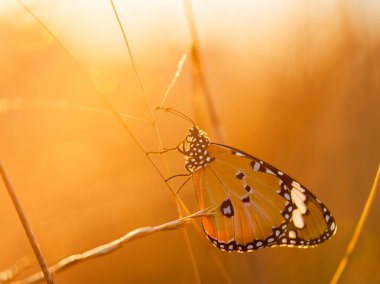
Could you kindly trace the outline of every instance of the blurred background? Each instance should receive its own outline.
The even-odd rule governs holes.
[[[218,250],[190,224],[184,229],[162,232],[134,241],[115,253],[76,265],[55,276],[56,283],[197,283],[191,259],[192,252],[201,283],[327,283],[332,277],[346,249],[371,188],[380,159],[380,1],[360,1],[272,0],[268,1],[193,1],[194,25],[198,33],[198,49],[203,69],[203,75],[224,136],[216,135],[214,127],[208,121],[209,110],[195,96],[193,71],[190,57],[185,61],[182,72],[164,104],[192,116],[204,130],[208,131],[212,140],[233,146],[269,162],[303,183],[327,205],[335,217],[339,228],[335,237],[315,249],[271,248],[244,254],[229,254]],[[138,227],[160,224],[178,218],[178,212],[170,191],[136,143],[107,108],[99,94],[103,94],[124,118],[133,133],[141,142],[145,150],[159,150],[159,140],[153,127],[148,105],[133,68],[111,5],[108,1],[26,1],[0,0],[0,157],[8,172],[49,264],[117,238]],[[150,106],[154,108],[160,104],[183,55],[190,52],[192,41],[184,1],[115,1]],[[377,196],[355,251],[342,277],[341,283],[380,283],[380,205]],[[19,275],[19,280],[38,271],[38,265],[2,182],[0,188],[0,271],[7,268],[26,255],[32,266]],[[160,114],[157,125],[164,147],[173,147],[186,135],[189,123],[169,114]],[[165,176],[183,172],[183,158],[178,152],[154,159]],[[178,194],[192,213],[198,210],[192,184],[188,183]],[[178,180],[172,183],[175,188],[183,182]],[[186,244],[185,233],[189,236],[190,247]]]

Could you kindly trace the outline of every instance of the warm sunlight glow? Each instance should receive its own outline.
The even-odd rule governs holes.
[[[251,1],[151,0],[129,1],[84,1],[0,0],[0,160],[7,171],[48,264],[108,243],[138,228],[163,224],[198,211],[200,206],[211,205],[214,196],[221,200],[218,213],[229,219],[240,208],[225,196],[225,190],[216,179],[206,183],[213,185],[211,201],[201,203],[196,199],[205,196],[202,186],[194,184],[199,176],[187,176],[184,154],[174,150],[163,154],[147,154],[180,145],[193,123],[156,107],[174,108],[190,118],[209,135],[210,141],[236,147],[278,168],[254,174],[261,166],[260,162],[242,163],[227,181],[237,191],[247,195],[239,201],[257,205],[252,218],[256,223],[250,227],[248,219],[217,223],[230,228],[218,228],[213,222],[169,223],[170,231],[146,235],[124,245],[117,251],[78,263],[53,275],[58,283],[290,283],[329,283],[343,256],[361,214],[379,163],[380,122],[380,1],[255,0]],[[40,271],[38,264],[4,184],[0,182],[0,279],[17,274],[13,281],[19,281]],[[341,278],[342,283],[377,283],[380,230],[378,224],[380,209],[375,198],[360,236]],[[220,249],[238,249],[239,242],[226,245],[236,233],[234,225],[240,225],[238,241],[255,240],[246,250],[270,245],[280,231],[273,230],[271,224],[282,224],[284,218],[293,228],[283,240],[289,245],[309,236],[317,236],[315,242],[327,241],[314,249],[266,248],[243,254],[221,252],[207,239],[203,226]],[[277,192],[285,173],[300,183],[290,183],[289,193]],[[250,190],[271,201],[271,206],[264,206]],[[244,154],[229,152],[227,163],[241,163],[233,159]],[[326,207],[306,194],[308,188]],[[127,49],[121,27],[130,46],[130,54]],[[156,226],[136,232],[153,232]],[[214,145],[214,153],[225,153]],[[122,26],[118,24],[112,2]],[[201,162],[210,157],[203,153]],[[172,175],[183,175],[167,181]],[[279,213],[285,206],[288,213]]]

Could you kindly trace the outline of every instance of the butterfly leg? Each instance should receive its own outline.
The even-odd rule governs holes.
[[[189,176],[182,184],[177,190],[176,193],[177,195],[181,189],[186,185],[184,184],[188,184],[187,183],[191,178],[191,176]]]
[[[146,152],[146,155],[157,154],[162,154],[172,151],[177,150],[177,148],[165,148],[161,151],[150,151]]]
[[[155,154],[163,154],[168,152],[177,150],[178,151],[182,153],[183,153],[184,149],[184,144],[183,146],[184,142],[182,140],[176,147],[170,148],[163,148],[163,150],[161,151],[152,151],[146,152],[146,155]]]
[[[185,174],[179,174],[168,177],[170,178],[165,179],[165,183],[166,182],[174,178],[179,177],[189,177],[190,180],[190,178],[192,174],[193,173],[187,173]]]
[[[181,185],[176,191],[176,194],[180,193],[179,192],[184,186],[191,178],[192,177],[192,173],[188,172],[190,173],[184,174],[178,174],[170,177],[166,179],[165,178],[165,182],[167,182],[172,179],[177,177],[181,177],[185,176],[188,177]]]

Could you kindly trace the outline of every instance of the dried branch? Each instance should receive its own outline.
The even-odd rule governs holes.
[[[7,282],[11,280],[15,277],[20,273],[25,270],[30,266],[31,262],[29,258],[27,257],[22,257],[14,264],[8,268],[2,271],[0,271],[0,284],[3,283]]]
[[[143,227],[134,230],[115,240],[78,254],[74,254],[59,261],[49,268],[50,273],[55,274],[69,267],[74,264],[97,257],[103,256],[122,248],[127,243],[132,241],[152,234],[157,232],[169,230],[174,230],[184,226],[188,222],[195,218],[214,214],[213,211],[221,204],[216,204],[207,208],[185,217],[156,226]],[[19,282],[13,282],[13,284],[27,284],[36,283],[44,279],[42,272],[38,272]]]

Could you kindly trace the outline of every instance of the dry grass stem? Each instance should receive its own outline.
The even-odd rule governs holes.
[[[112,0],[110,0],[110,3],[112,7],[115,17],[118,23],[118,25],[121,31],[128,54],[131,61],[132,68],[138,80],[139,86],[140,87],[142,91],[147,105],[152,118],[154,117],[152,108],[149,101],[146,91],[142,82],[142,80],[137,70],[129,43],[125,32],[117,11],[115,6]]]
[[[330,283],[331,284],[337,284],[342,274],[355,247],[359,237],[361,233],[365,222],[368,216],[369,211],[373,203],[376,193],[379,182],[380,176],[380,165],[379,165],[375,179],[371,190],[359,220],[357,224],[353,235],[350,241],[344,256],[341,260],[337,269]]]
[[[137,70],[133,55],[130,46],[124,29],[116,8],[112,0],[110,0],[111,5],[119,26],[122,33],[126,48],[130,58],[132,67],[135,74],[137,78],[151,116],[153,126],[157,140],[158,140],[159,148],[161,151],[163,148],[163,144],[156,123],[152,108],[146,91],[142,82],[142,80]],[[196,280],[196,283],[201,283],[198,269],[197,264],[194,257],[189,239],[186,230],[184,234],[186,246],[190,257]],[[176,204],[179,219],[183,216],[182,214],[181,207],[185,212],[189,212],[188,211],[184,204],[178,197],[175,190],[165,181],[169,189]],[[166,172],[169,173],[169,166],[166,158],[163,155],[162,157],[165,166]],[[162,173],[154,163],[152,159],[148,156],[149,160],[159,173],[161,177],[163,177]],[[105,102],[109,107],[109,108],[113,109],[112,105],[103,97]],[[129,131],[133,137],[135,135]],[[135,136],[133,140],[138,140]],[[177,78],[175,76],[174,81],[175,82]]]
[[[199,42],[195,24],[191,0],[185,0],[183,1],[186,14],[186,17],[188,24],[192,41],[191,52],[191,58],[192,68],[194,79],[194,105],[196,109],[196,115],[200,117],[205,113],[203,110],[206,107],[216,139],[221,143],[225,143],[225,140],[220,122],[213,99],[207,86],[204,76],[203,68],[199,53]],[[205,101],[205,107],[201,101],[202,95]]]
[[[134,230],[111,242],[104,244],[81,253],[71,255],[59,261],[50,267],[49,268],[50,273],[55,274],[75,264],[89,259],[106,255],[121,248],[127,243],[133,241],[160,231],[174,230],[180,228],[193,219],[212,214],[214,210],[220,206],[220,204],[215,204],[215,205],[182,218],[159,225],[155,226],[143,227]],[[25,279],[18,282],[14,282],[13,284],[19,283],[26,284],[36,283],[44,279],[42,272],[38,272]]]
[[[14,264],[8,268],[2,271],[0,271],[0,283],[3,283],[8,282],[18,275],[20,273],[27,269],[29,266],[30,268],[30,259],[26,257],[22,257]]]
[[[44,108],[49,109],[53,108],[67,110],[74,110],[82,112],[98,113],[103,114],[107,114],[112,115],[112,113],[108,110],[103,109],[85,105],[80,105],[76,104],[63,100],[49,100],[41,98],[34,99],[30,101],[15,97],[14,98],[0,97],[0,113],[5,113],[15,111],[19,111],[31,109],[40,109]],[[150,123],[152,122],[146,118],[139,117],[134,115],[123,113],[118,112],[117,114],[123,118]]]
[[[0,173],[6,188],[11,198],[20,220],[24,228],[24,230],[33,249],[34,253],[43,272],[43,276],[48,284],[54,284],[53,278],[48,269],[48,267],[39,245],[30,225],[30,224],[20,203],[14,189],[9,177],[6,172],[0,160]]]
[[[177,69],[169,86],[166,90],[160,105],[157,110],[157,112],[154,120],[157,121],[159,115],[163,106],[165,103],[168,96],[175,84],[177,80],[180,76],[182,72],[184,64],[188,56],[188,55],[186,52],[181,58],[178,64],[177,65]]]

